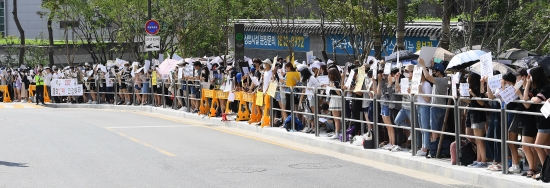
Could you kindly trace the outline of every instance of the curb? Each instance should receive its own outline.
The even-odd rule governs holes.
[[[225,123],[226,126],[259,133],[284,139],[349,155],[394,165],[409,169],[445,177],[469,184],[484,187],[496,187],[503,188],[508,187],[512,188],[523,187],[549,187],[550,184],[517,175],[504,175],[501,171],[497,172],[493,172],[483,169],[473,169],[462,166],[451,165],[449,161],[433,159],[427,159],[424,157],[414,157],[410,154],[405,152],[390,152],[378,149],[366,150],[359,146],[353,146],[347,142],[341,142],[321,137],[316,137],[310,134],[294,133],[288,132],[284,129],[267,127],[263,128],[242,122],[229,121]],[[221,124],[221,118],[209,118],[200,116],[186,112],[149,106],[126,106],[104,105],[74,104],[49,104],[45,107],[62,108],[83,108],[102,109],[142,111],[146,112],[187,118],[212,124]]]

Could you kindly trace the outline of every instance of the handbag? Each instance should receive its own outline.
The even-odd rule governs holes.
[[[363,137],[364,141],[363,142],[363,148],[366,149],[374,149],[375,144],[374,143],[373,134],[372,130],[368,130],[366,134]]]

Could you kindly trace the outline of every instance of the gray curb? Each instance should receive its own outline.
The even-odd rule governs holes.
[[[494,187],[503,188],[507,187],[514,188],[521,187],[525,188],[530,187],[550,187],[550,184],[544,183],[517,175],[505,175],[500,172],[493,172],[483,169],[472,169],[461,166],[450,165],[448,161],[433,159],[427,159],[423,157],[412,157],[409,153],[403,152],[389,152],[385,150],[366,150],[361,147],[353,146],[348,143],[344,143],[320,137],[315,137],[311,134],[291,133],[279,128],[263,128],[242,122],[229,121],[223,124],[229,127],[238,128],[284,139],[349,155],[394,165],[409,169],[423,172],[449,178],[466,183],[483,187]],[[76,104],[48,104],[47,107],[60,108],[84,108],[103,109],[122,110],[141,111],[172,116],[182,117],[200,121],[210,124],[222,124],[221,118],[210,118],[175,110],[159,108],[148,106],[127,106]]]

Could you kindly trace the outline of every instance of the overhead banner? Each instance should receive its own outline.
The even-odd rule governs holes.
[[[306,52],[310,51],[310,36],[305,36],[301,33],[293,34],[294,33],[286,34],[280,34],[269,32],[245,32],[244,44],[246,48],[258,49],[281,50],[287,50],[289,45],[292,46],[294,51],[301,52]]]
[[[54,79],[50,82],[51,92],[51,96],[78,96],[83,95],[83,88],[82,84],[78,84],[77,80],[75,79]]]
[[[354,42],[352,43],[349,36],[346,36],[339,34],[335,35],[330,35],[326,36],[327,46],[327,53],[346,54],[353,54],[354,46],[360,46],[357,48],[360,52],[364,49],[360,48],[361,40],[360,38],[354,40]],[[421,50],[422,47],[436,47],[440,41],[436,40],[433,40],[429,37],[419,37],[405,36],[404,43],[406,51],[407,50],[414,52]],[[392,54],[396,43],[396,38],[387,38],[383,41],[382,48],[382,56],[388,56]],[[374,46],[370,53],[371,56],[375,55]]]

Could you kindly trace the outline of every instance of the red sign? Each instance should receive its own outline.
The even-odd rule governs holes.
[[[153,35],[157,34],[160,30],[160,24],[155,20],[151,20],[147,21],[145,25],[145,29],[148,34]]]

